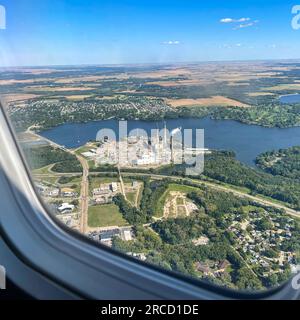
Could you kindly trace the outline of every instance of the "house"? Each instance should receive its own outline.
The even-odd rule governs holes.
[[[112,197],[109,195],[101,195],[99,196],[94,196],[94,200],[96,204],[104,204],[111,203],[112,201]]]
[[[292,264],[290,265],[291,269],[291,273],[296,274],[300,272],[300,265],[296,265]]]
[[[59,189],[57,188],[51,188],[42,184],[37,184],[36,187],[39,193],[45,196],[51,197],[55,197],[59,196]]]
[[[132,239],[132,234],[130,229],[125,229],[127,230],[123,230],[122,233],[122,239],[125,241],[131,241]]]
[[[138,259],[142,261],[146,261],[147,258],[145,254],[143,253],[139,253],[127,252],[127,255],[131,256]]]
[[[132,184],[132,188],[137,189],[139,185],[138,181],[133,181]]]
[[[111,193],[110,186],[108,185],[101,184],[99,188],[97,188],[93,189],[93,196],[103,195],[107,195]]]
[[[206,275],[208,275],[212,273],[211,269],[207,265],[203,264],[200,262],[196,262],[196,270],[201,272],[205,274]]]
[[[64,197],[74,197],[76,194],[73,189],[69,188],[62,188],[61,191],[61,196]]]
[[[47,194],[49,195],[47,196],[54,197],[58,197],[59,195],[59,189],[57,188],[53,189],[48,190]]]
[[[113,237],[118,236],[120,236],[120,230],[118,229],[114,229],[110,230],[106,230],[99,233],[99,239],[102,243],[103,242],[111,241]]]
[[[216,271],[221,272],[225,272],[226,268],[231,264],[226,260],[224,260],[220,262],[218,266],[218,270]]]
[[[205,237],[206,236],[202,236],[197,239],[192,240],[192,241],[195,246],[199,246],[206,245],[209,243],[209,238]]]
[[[109,191],[100,189],[101,188],[97,188],[93,190],[93,194],[94,198],[95,196],[106,195],[110,193]]]
[[[98,236],[97,232],[92,232],[88,234],[88,237],[93,240],[97,241],[98,240]]]
[[[116,182],[112,182],[114,183],[111,183],[110,187],[112,191],[113,192],[117,192],[118,190],[118,184]]]
[[[263,260],[260,260],[260,264],[265,268],[268,268],[269,267],[269,263]]]
[[[38,192],[42,194],[47,190],[47,187],[41,184],[36,184],[35,186]]]
[[[63,203],[62,205],[58,207],[58,211],[61,213],[67,213],[72,212],[75,208],[75,206],[68,203]]]

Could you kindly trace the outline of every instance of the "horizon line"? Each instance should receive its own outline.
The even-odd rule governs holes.
[[[72,67],[108,67],[129,66],[133,66],[156,65],[177,65],[182,64],[187,65],[191,64],[212,63],[224,63],[255,62],[266,62],[271,61],[275,62],[276,61],[280,62],[289,61],[300,61],[300,57],[298,58],[282,58],[274,59],[276,58],[264,59],[245,59],[237,60],[233,59],[221,60],[206,60],[190,61],[186,61],[152,62],[128,63],[105,63],[101,64],[97,63],[90,63],[68,64],[52,64],[46,65],[48,64],[34,65],[27,64],[21,65],[17,65],[1,66],[0,64],[0,69],[19,68],[37,68]]]

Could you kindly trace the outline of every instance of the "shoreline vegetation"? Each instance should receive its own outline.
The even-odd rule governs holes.
[[[144,109],[141,105],[141,111],[137,111],[132,105],[123,110],[115,109],[114,105],[110,106],[90,103],[58,103],[36,102],[29,104],[24,108],[15,107],[8,110],[12,121],[17,132],[25,131],[32,127],[35,132],[41,132],[64,124],[81,123],[113,119],[120,120],[161,121],[171,119],[203,118],[208,117],[215,120],[233,120],[244,124],[268,127],[286,128],[300,126],[300,104],[284,104],[286,105],[274,104],[259,105],[243,108],[234,106],[228,107],[185,106],[176,108],[171,108],[163,103],[162,100],[156,100],[158,109]]]
[[[295,146],[290,148],[268,151],[259,155],[256,159],[256,166],[262,170],[275,176],[280,176],[286,178],[291,178],[300,181],[300,146]]]

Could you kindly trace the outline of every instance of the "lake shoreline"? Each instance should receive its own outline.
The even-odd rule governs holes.
[[[29,130],[33,132],[39,134],[44,132],[50,130],[63,126],[67,124],[73,125],[80,124],[84,124],[94,122],[113,120],[118,121],[133,121],[152,122],[156,122],[173,120],[200,119],[210,118],[211,120],[222,121],[234,121],[243,125],[252,126],[258,126],[264,128],[275,128],[282,129],[295,128],[300,127],[300,123],[295,125],[280,126],[274,125],[275,126],[263,124],[245,121],[239,119],[223,118],[214,117],[214,114],[209,114],[202,116],[196,117],[198,116],[190,117],[168,117],[153,119],[149,119],[137,118],[133,119],[129,118],[124,118],[112,117],[101,119],[97,119],[85,121],[72,122],[72,121],[45,128],[38,127]],[[24,131],[19,132],[26,132],[29,128]],[[300,98],[300,93],[299,96]]]
[[[256,166],[254,162],[257,156],[264,152],[276,149],[292,147],[296,145],[300,145],[300,127],[282,128],[264,127],[253,124],[246,124],[233,120],[216,120],[209,117],[203,118],[184,118],[155,121],[131,120],[127,121],[128,127],[128,133],[133,130],[140,129],[145,130],[150,137],[151,129],[162,129],[165,123],[169,131],[181,126],[184,129],[204,129],[205,139],[205,148],[217,150],[227,150],[235,152],[238,160],[252,167]],[[64,124],[48,130],[40,131],[40,135],[68,148],[76,148],[85,144],[89,141],[95,141],[99,130],[104,128],[113,130],[117,137],[118,127],[118,120],[114,119],[109,120],[91,121],[82,123]]]

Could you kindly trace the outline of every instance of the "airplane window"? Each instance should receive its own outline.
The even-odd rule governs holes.
[[[266,15],[265,4],[258,2],[252,7],[236,1],[209,3],[194,1],[87,1],[0,1],[0,94],[31,172],[36,189],[51,212],[67,226],[102,244],[120,251],[132,257],[168,270],[236,290],[260,291],[279,286],[291,277],[300,262],[300,73],[298,21],[289,0],[270,6],[279,19]]]

